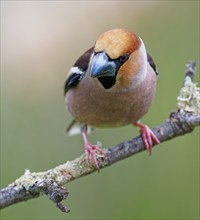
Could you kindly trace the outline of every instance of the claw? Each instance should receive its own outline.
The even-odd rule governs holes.
[[[153,142],[157,143],[155,144],[160,144],[160,141],[159,140],[152,131],[147,125],[144,125],[139,122],[135,122],[137,123],[134,123],[134,125],[140,128],[140,132],[145,145],[147,150],[149,153],[149,155],[151,155]]]
[[[93,145],[88,142],[86,143],[85,144],[86,161],[88,165],[89,163],[89,159],[91,155],[94,164],[97,169],[99,170],[99,165],[97,159],[96,151],[103,155],[104,155],[104,153],[102,149],[95,145]]]

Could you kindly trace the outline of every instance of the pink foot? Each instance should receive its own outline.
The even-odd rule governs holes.
[[[99,165],[97,159],[96,152],[98,152],[103,155],[104,155],[104,153],[102,149],[95,145],[93,145],[87,141],[87,143],[85,143],[85,147],[86,159],[87,164],[89,164],[89,159],[91,155],[94,164],[97,169],[99,169]]]
[[[104,156],[104,153],[102,149],[96,145],[92,145],[89,141],[87,137],[87,128],[88,127],[84,126],[82,128],[82,135],[84,140],[85,150],[86,156],[86,160],[87,164],[89,164],[89,160],[91,155],[94,164],[97,169],[99,170],[99,165],[97,159],[96,152],[97,152]]]
[[[160,141],[159,140],[152,131],[147,125],[144,125],[139,122],[135,122],[137,123],[134,123],[134,125],[140,128],[140,132],[145,145],[147,150],[149,153],[149,155],[151,155],[152,149],[153,141],[158,144],[160,144]]]

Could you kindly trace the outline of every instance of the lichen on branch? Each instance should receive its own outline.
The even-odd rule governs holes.
[[[195,62],[190,62],[190,63],[186,65],[186,74],[183,86],[180,91],[180,95],[177,98],[177,108],[179,109],[180,113],[189,112],[193,113],[194,114],[200,114],[200,89],[197,85],[197,83],[194,83],[193,80],[195,72],[196,66]]]

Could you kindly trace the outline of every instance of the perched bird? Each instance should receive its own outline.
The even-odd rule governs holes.
[[[65,85],[65,101],[67,109],[74,118],[74,120],[66,131],[72,134],[78,131],[82,134],[84,141],[86,157],[87,163],[91,155],[94,165],[99,168],[96,151],[103,155],[103,150],[99,147],[90,143],[87,136],[87,130],[88,126],[101,127],[117,127],[132,124],[140,128],[140,132],[147,149],[151,155],[153,141],[159,144],[159,141],[149,127],[139,122],[139,121],[148,111],[154,97],[156,89],[157,70],[153,60],[147,52],[144,44],[141,38],[134,33],[124,29],[113,29],[100,35],[94,46],[88,50],[78,59],[70,70]],[[80,126],[77,131],[77,121]]]

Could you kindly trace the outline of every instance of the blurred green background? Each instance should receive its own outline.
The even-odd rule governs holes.
[[[196,60],[199,74],[199,1],[50,1],[1,1],[1,189],[22,175],[26,168],[32,171],[44,171],[81,155],[84,151],[83,142],[81,136],[68,137],[64,135],[64,131],[72,118],[66,113],[63,94],[63,89],[66,73],[78,56],[93,45],[99,34],[110,29],[121,27],[136,32],[144,41],[148,50],[156,62],[160,74],[158,79],[157,94],[151,110],[141,121],[152,127],[162,123],[176,107],[176,98],[182,85],[186,63],[191,60]],[[154,148],[152,157],[145,152],[129,158],[91,175],[79,179],[68,184],[69,196],[65,203],[71,210],[70,214],[62,214],[45,196],[11,206],[1,211],[1,219],[8,219],[112,219],[199,219],[199,128],[190,134],[174,139]],[[109,147],[138,135],[138,129],[128,126],[123,128],[113,129],[97,129],[90,137],[92,142],[101,141],[104,147]],[[197,74],[196,80],[200,81]]]

